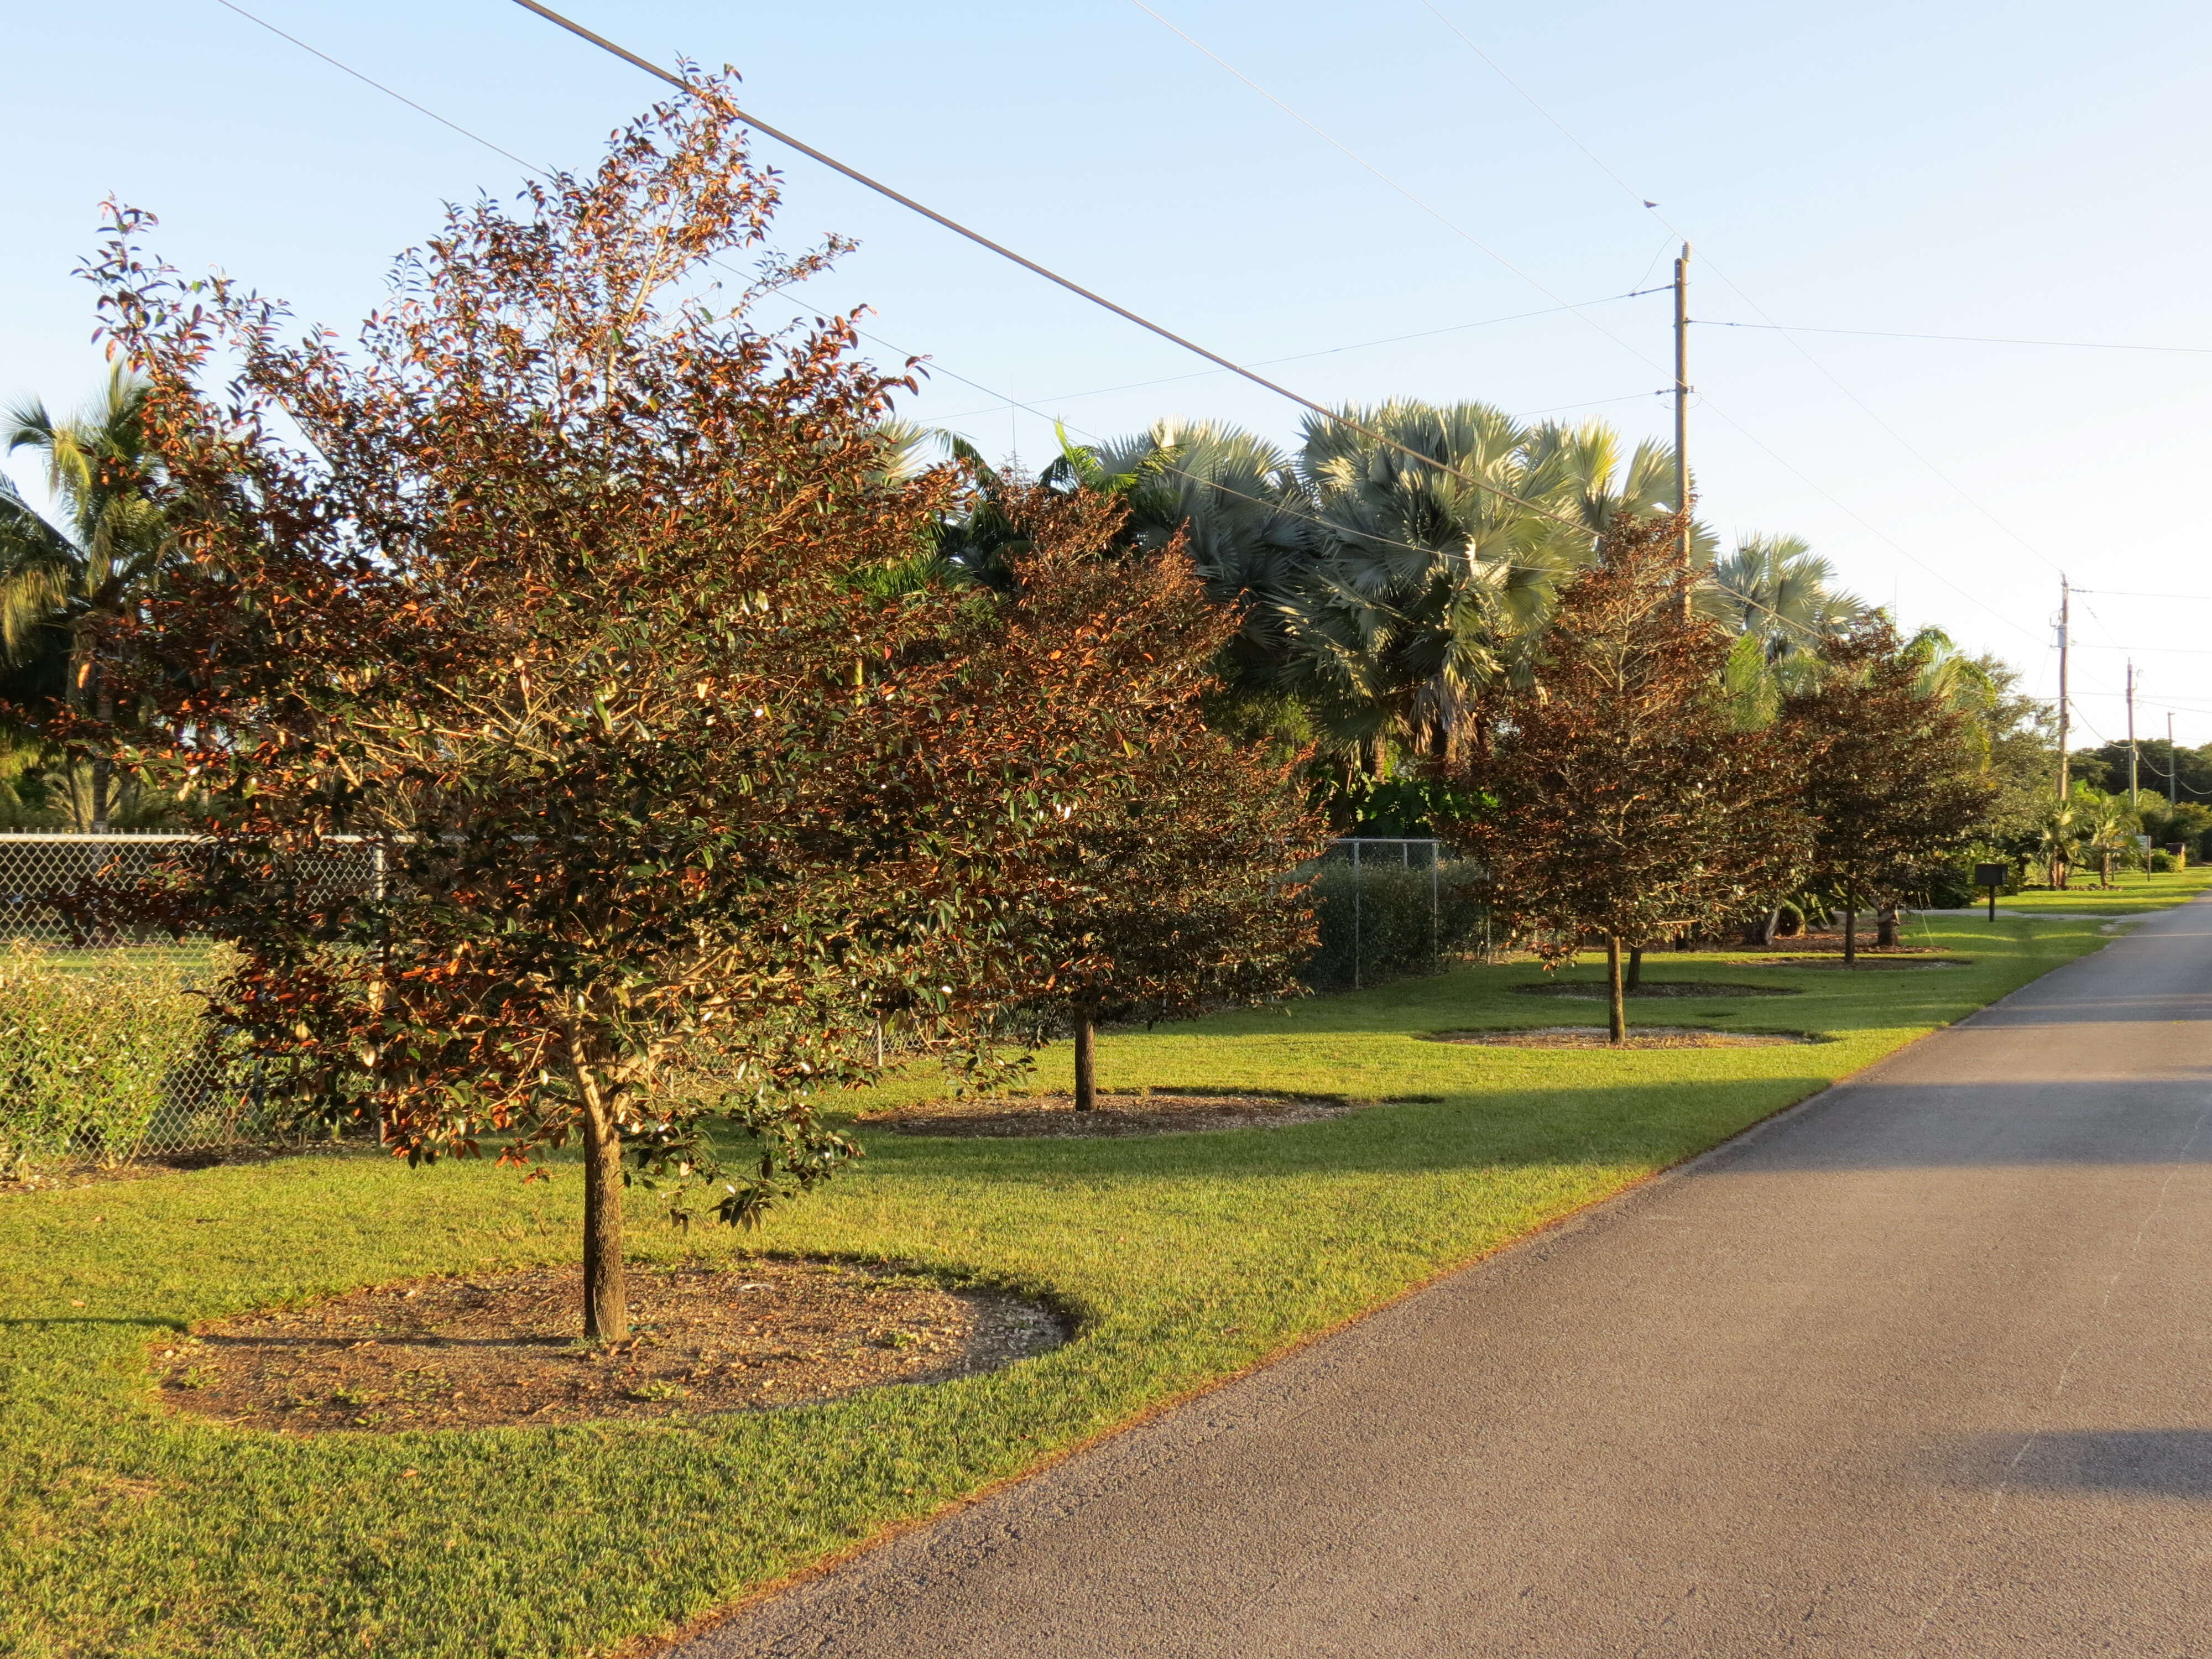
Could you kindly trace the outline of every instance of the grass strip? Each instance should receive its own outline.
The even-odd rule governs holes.
[[[2160,873],[2117,872],[2111,890],[2097,887],[2094,869],[2075,872],[2074,884],[2065,890],[2033,890],[1999,899],[1999,915],[2014,914],[2024,915],[2076,914],[2115,916],[2144,914],[2169,907],[2212,887],[2212,866],[2196,866],[2183,871]]]
[[[725,1260],[750,1249],[914,1263],[1051,1296],[1083,1321],[1083,1335],[1062,1349],[994,1374],[757,1414],[401,1436],[308,1437],[230,1429],[167,1413],[154,1396],[148,1342],[185,1322],[416,1276],[568,1261],[581,1194],[573,1170],[526,1185],[513,1173],[459,1164],[413,1172],[379,1158],[302,1158],[0,1198],[0,1651],[30,1656],[404,1656],[408,1659],[593,1655],[686,1620],[1249,1365],[1680,1160],[1975,1009],[2105,940],[2097,923],[1931,918],[1915,929],[1972,965],[1919,972],[1737,968],[1802,994],[1632,1004],[1632,1021],[1818,1032],[1834,1040],[1802,1047],[1619,1052],[1475,1048],[1421,1040],[1437,1029],[1581,1023],[1572,1006],[1514,993],[1535,970],[1514,964],[1465,970],[1276,1011],[1243,1012],[1103,1040],[1100,1080],[1106,1083],[1431,1097],[1317,1124],[1139,1139],[994,1140],[869,1133],[869,1157],[851,1176],[775,1217],[764,1232],[687,1237],[652,1226],[641,1200],[633,1238],[641,1258]],[[1772,952],[1655,953],[1646,972],[1704,981]],[[866,1106],[922,1097],[934,1086],[911,1078],[867,1096]],[[1064,1085],[1065,1047],[1042,1057],[1039,1081]]]

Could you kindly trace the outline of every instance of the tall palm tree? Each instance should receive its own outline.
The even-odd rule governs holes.
[[[61,698],[73,712],[112,720],[117,711],[97,653],[101,624],[132,611],[158,582],[172,550],[158,497],[158,474],[145,442],[144,414],[148,387],[118,367],[88,410],[73,420],[58,422],[37,399],[15,406],[4,417],[6,449],[33,449],[43,458],[52,514],[42,514],[0,473],[0,650],[17,666],[58,641],[65,660]],[[81,825],[103,830],[120,802],[110,764],[101,758],[71,778],[72,813]]]
[[[1818,661],[1820,645],[1870,614],[1865,603],[1838,585],[1833,566],[1796,535],[1753,535],[1741,538],[1732,552],[1712,565],[1699,595],[1699,608],[1738,635],[1757,638],[1768,661],[1784,672],[1809,670]]]
[[[1595,542],[1567,509],[1575,475],[1552,456],[1540,469],[1532,462],[1529,430],[1498,408],[1474,402],[1446,406],[1401,402],[1345,410],[1347,421],[1415,452],[1411,456],[1341,421],[1307,420],[1297,465],[1321,526],[1313,556],[1281,603],[1289,650],[1285,678],[1313,704],[1323,730],[1342,747],[1365,752],[1376,770],[1386,740],[1433,755],[1446,752],[1462,733],[1468,705],[1486,684],[1526,670],[1560,580],[1589,559]]]
[[[1756,724],[1771,717],[1784,696],[1811,689],[1823,671],[1822,648],[1826,642],[1871,614],[1867,605],[1838,584],[1832,565],[1797,536],[1752,535],[1741,538],[1733,550],[1708,567],[1695,600],[1699,611],[1737,635],[1727,671],[1729,687],[1747,722]]]
[[[1073,484],[1121,495],[1130,507],[1130,532],[1139,547],[1158,549],[1182,532],[1195,568],[1217,599],[1231,603],[1279,592],[1310,551],[1313,536],[1312,506],[1291,459],[1270,441],[1221,422],[1169,420],[1156,422],[1146,432],[1091,447],[1076,446],[1062,433],[1062,453],[1042,475],[1046,483]]]
[[[1530,429],[1526,446],[1528,483],[1551,504],[1582,522],[1594,539],[1603,535],[1623,513],[1646,517],[1671,515],[1676,509],[1673,448],[1655,440],[1641,440],[1624,461],[1622,436],[1605,422],[1594,420],[1577,426],[1547,422]],[[1698,570],[1710,568],[1717,551],[1717,542],[1708,526],[1693,517],[1691,528],[1692,563]]]
[[[1474,694],[1495,678],[1526,673],[1562,580],[1593,558],[1598,538],[1620,514],[1673,512],[1673,452],[1649,441],[1630,452],[1604,423],[1523,425],[1492,406],[1474,402],[1441,406],[1407,400],[1308,418],[1294,455],[1234,426],[1166,421],[1141,434],[1084,448],[1066,441],[1045,481],[1117,493],[1130,503],[1133,536],[1154,546],[1181,529],[1215,597],[1244,607],[1237,665],[1248,685],[1266,681],[1295,695],[1312,714],[1325,749],[1379,774],[1390,748],[1437,754],[1461,739]],[[1716,546],[1709,530],[1692,525],[1693,560],[1708,564]]]

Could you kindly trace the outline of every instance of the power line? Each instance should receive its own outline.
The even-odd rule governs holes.
[[[1775,324],[1700,319],[1693,319],[1698,325],[1807,333],[1924,341],[2002,344],[2020,346],[2165,354],[2212,355],[2212,347],[2201,347],[2002,337],[1985,337]]]
[[[228,9],[324,61],[342,72],[383,93],[465,137],[503,156],[533,173],[546,171],[517,156],[504,148],[413,100],[388,86],[346,64],[228,0],[216,0]]]
[[[1319,125],[1262,86],[1250,76],[1236,68],[1218,54],[1200,43],[1164,17],[1142,0],[1131,0],[1132,3],[1163,25],[1196,50],[1249,87],[1279,108],[1353,161],[1397,193],[1404,197],[1424,211],[1454,230],[1471,244],[1545,295],[1563,306],[1566,305],[1557,294],[1535,277],[1505,258],[1489,247]],[[1698,399],[1699,407],[1709,410],[1798,478],[1808,487],[1827,501],[1838,510],[1844,513],[1864,530],[1891,548],[1894,552],[1957,593],[1969,603],[1980,608],[2003,624],[2031,638],[2036,637],[2033,630],[2026,627],[1996,610],[1977,594],[1950,579],[1931,564],[1911,553],[1893,538],[1876,529],[1862,516],[1850,507],[1796,466],[1785,459],[1769,445],[1752,433],[1749,428],[1732,416],[1708,397],[1700,396]],[[1428,8],[1433,13],[1480,57],[1527,99],[1549,120],[1589,155],[1619,184],[1625,189],[1628,188],[1622,180],[1601,161],[1585,146],[1546,111],[1528,94],[1500,70],[1462,32],[1431,5]],[[1631,343],[1578,308],[1569,307],[1584,321],[1636,357],[1656,369],[1665,372],[1663,366],[1647,356]],[[1856,402],[1859,402],[1861,408],[1878,424],[1884,424],[1880,416],[1876,415],[1844,386],[1831,374],[1827,377]],[[1716,266],[1716,273],[1757,310],[1756,302]],[[1632,190],[1630,193],[1647,209],[1653,210],[1663,223],[1668,223],[1663,216],[1656,213],[1657,204],[1638,195]],[[1942,476],[1934,465],[1916,451],[1911,451],[1918,459],[1932,471],[1937,471],[1939,477]],[[1892,431],[1890,435],[1911,452],[1911,447],[1900,435]],[[1825,375],[1828,374],[1825,368],[1805,354]],[[2039,550],[2030,547],[2029,550],[2039,558],[2045,557]],[[518,3],[534,5],[536,0],[518,0]],[[1969,497],[1969,504],[1990,515]],[[1954,489],[1960,488],[1947,477],[1943,480]],[[1686,240],[1689,240],[1678,230],[1674,233]],[[1668,223],[1669,230],[1675,230],[1674,227]],[[2000,522],[1999,529],[2006,529]],[[1802,352],[1802,345],[1797,348]],[[2006,533],[2012,534],[2008,529]],[[1992,522],[1996,522],[1992,515]]]
[[[1166,18],[1143,0],[1131,0],[1131,3],[1404,198],[1560,307],[1571,312],[1601,334],[1655,370],[1664,372],[1663,366],[1645,356],[1640,349],[1552,289],[1539,278],[1514,263],[1317,124]],[[535,0],[516,0],[536,9]]]
[[[746,125],[795,149],[845,177],[1071,293],[1215,365],[1364,437],[1546,519],[1573,528],[1572,521],[1340,414],[1093,291],[902,193],[732,105],[732,109]],[[536,0],[514,0],[519,6],[689,94],[697,91],[689,82],[576,23]]]
[[[2127,598],[2212,603],[2212,595],[2142,592],[2121,590],[2088,590],[2076,587],[2076,592],[2093,592],[2103,597],[2124,597]]]
[[[1431,0],[1422,0],[1426,9],[1498,76],[1628,196],[1655,214],[1659,204],[1643,197],[1523,88]],[[1689,240],[1670,224],[1671,240]]]
[[[441,116],[392,88],[356,70],[248,12],[232,3],[232,0],[218,0],[220,3],[314,56],[434,120],[522,166],[529,173],[544,174],[548,170],[523,161],[494,143]],[[1324,528],[1329,528],[1326,521],[1266,498],[1250,495],[1214,479],[1207,479],[1171,466],[1165,469],[1194,483],[1274,510]],[[935,360],[929,360],[933,373],[939,373],[994,398],[993,411],[1002,406],[1018,409],[1046,420],[1054,419],[1035,406],[997,392],[993,388],[951,369]],[[881,336],[856,327],[854,332],[861,337],[867,339],[898,356],[912,359],[918,356]],[[1437,550],[1397,541],[1390,538],[1370,534],[1367,539],[1417,553],[1433,554]],[[1517,565],[1508,562],[1500,568],[1557,574],[1548,566]],[[1519,499],[1492,486],[1482,485],[1492,494],[1522,505]],[[1545,516],[1580,531],[1586,530],[1586,526],[1574,526],[1571,521],[1546,512]],[[1097,435],[1079,427],[1072,428],[1095,441],[1104,441]],[[1788,625],[1788,619],[1780,617],[1778,613],[1768,612]],[[1766,607],[1756,606],[1756,602],[1746,600],[1762,611]],[[1428,460],[1414,451],[1416,459]],[[1455,469],[1443,468],[1459,477]],[[527,3],[527,0],[518,0],[519,3]],[[673,78],[662,75],[663,79]],[[541,9],[533,6],[531,9]],[[1350,422],[1340,422],[1350,426]]]
[[[2212,648],[2167,647],[2148,646],[2129,646],[2118,643],[2102,646],[2077,643],[2076,648],[2115,651],[2131,651],[2171,654],[2212,655]]]
[[[1562,305],[1404,334],[1255,361],[1249,367],[1263,367],[1431,337],[1577,310],[1576,305]],[[1048,397],[1045,401],[1056,403],[1212,377],[1224,371],[1210,369]],[[1667,290],[1663,289],[1640,289],[1581,303],[1585,306],[1605,304]],[[962,418],[962,414],[989,412],[981,410],[942,416],[946,420]]]
[[[1671,388],[1658,388],[1651,391],[1529,410],[1508,412],[1510,418],[1520,420],[1568,410],[1598,407],[1671,395]],[[991,405],[934,416],[941,424],[998,412],[1001,405]],[[1106,388],[1096,392],[1069,394],[1039,400],[1054,405],[1129,388]]]
[[[1708,255],[1705,260],[1717,276],[1765,319],[1765,325],[1782,332],[1807,361],[1906,452],[2010,538],[2056,570],[2056,562],[2005,525],[1893,428],[1860,397],[1770,317],[1762,306]],[[1678,238],[1686,242],[1692,240],[1659,210],[1660,204],[1636,191],[1429,0],[1423,1],[1430,12],[1613,182]],[[1904,556],[2009,626],[2033,637],[2033,631],[2013,621],[1882,534],[1853,512],[1850,516]],[[1750,431],[1707,398],[1699,401],[1747,438]],[[1839,508],[1843,505],[1792,465],[1782,464]],[[1755,437],[1752,441],[1778,461],[1782,458]]]
[[[516,162],[528,172],[544,175],[549,170],[521,160],[507,150],[336,59],[232,3],[232,0],[219,0],[220,3],[343,72],[476,143]],[[1327,530],[1335,531],[1327,521],[1267,498],[1251,495],[1215,478],[1206,478],[1170,465],[1163,469],[1204,488],[1213,489]],[[1022,402],[931,360],[933,370],[994,398],[994,410],[1001,404],[1029,412],[1041,419],[1052,419],[1033,405]],[[1813,638],[1810,630],[1759,601],[1708,576],[1713,589],[1771,618],[1781,625]],[[1589,528],[1524,501],[1520,498],[1476,480],[1468,479],[1492,495],[1538,512],[1542,516],[1586,535]],[[1370,532],[1354,532],[1371,542],[1431,556],[1440,550],[1423,547]],[[854,332],[899,356],[915,360],[917,355],[880,336],[856,327]],[[1492,562],[1490,568],[1555,575],[1560,574],[1552,567],[1516,563],[1508,561]],[[1405,450],[1414,458],[1455,477],[1466,477],[1455,469],[1445,467],[1417,452]],[[1339,423],[1364,434],[1367,429],[1330,414]],[[1097,435],[1079,427],[1072,428],[1095,441],[1103,441]],[[517,0],[534,10],[543,10],[526,0]],[[653,71],[664,79],[673,79],[659,70]],[[1394,443],[1390,446],[1402,450],[1406,447]],[[625,57],[618,48],[609,48]],[[1638,297],[1632,294],[1615,297]]]

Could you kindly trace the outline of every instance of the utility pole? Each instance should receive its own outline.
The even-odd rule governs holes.
[[[1675,494],[1681,520],[1679,559],[1684,623],[1688,623],[1691,611],[1690,586],[1692,559],[1690,520],[1689,477],[1686,457],[1687,336],[1686,281],[1691,247],[1686,240],[1674,264],[1674,430]]]
[[[2136,702],[2135,699],[2136,682],[2135,672],[2130,659],[2127,665],[2126,691],[2127,731],[2129,754],[2129,791],[2130,811],[2134,808],[2135,799],[2139,789],[2139,757],[2135,721]]]
[[[2057,798],[2063,805],[2070,793],[2069,744],[2069,659],[2070,642],[2070,584],[2062,574],[2062,605],[2058,625],[2059,659],[2057,738],[2058,742]]]
[[[2174,748],[2172,713],[2169,712],[2166,717],[2168,751],[2167,763],[2167,777],[2170,814],[2178,804],[2178,767]]]

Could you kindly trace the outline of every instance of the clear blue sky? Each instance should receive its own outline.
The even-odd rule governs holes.
[[[2095,592],[2077,609],[2075,701],[2089,740],[2120,732],[2123,649],[2138,653],[2145,734],[2212,739],[2212,603],[2124,594],[2212,594],[2201,482],[2211,403],[2212,9],[2155,1],[2130,7],[1565,3],[1542,7],[1436,0],[1495,70],[1419,0],[1151,0],[1159,13],[1419,198],[1408,201],[1128,0],[744,6],[681,0],[572,0],[571,14],[651,58],[735,64],[766,118],[1234,357],[1322,353],[1271,370],[1320,399],[1465,398],[1611,419],[1632,436],[1667,430],[1668,301],[1657,295],[1340,352],[1330,349],[1615,295],[1664,280],[1674,239],[1639,195],[1698,244],[1692,314],[1712,320],[2208,348],[2203,354],[2085,350],[1697,329],[1692,447],[1706,514],[1723,532],[1794,531],[1809,538],[1865,596],[2010,659],[2048,696],[2058,568]],[[377,301],[387,257],[433,228],[442,200],[513,187],[515,166],[207,0],[122,0],[76,9],[2,0],[14,135],[0,244],[0,392],[75,404],[98,376],[87,289],[70,277],[110,191],[162,215],[160,249],[185,268],[218,264],[343,329]],[[1218,374],[1100,393],[1200,366],[767,143],[788,173],[787,242],[843,230],[862,242],[819,298],[877,307],[874,331],[945,369],[912,412],[1036,462],[1051,452],[1049,422],[1006,408],[1009,395],[1091,434],[1127,431],[1164,414],[1221,416],[1289,439],[1297,411]],[[256,14],[530,161],[583,166],[655,85],[502,0],[242,0]]]

